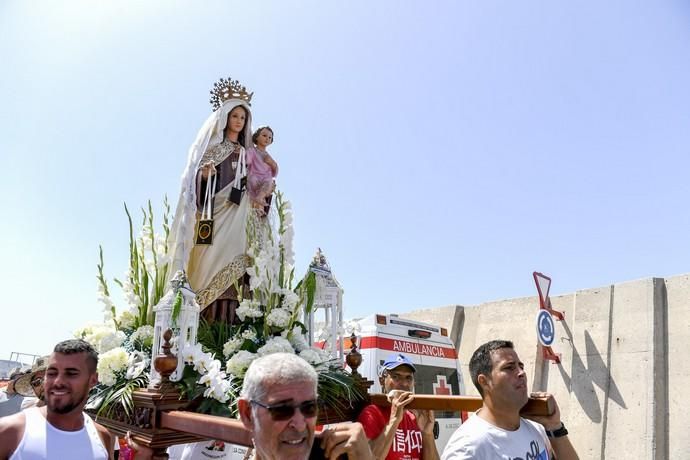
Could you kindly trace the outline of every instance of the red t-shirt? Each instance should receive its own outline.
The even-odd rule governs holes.
[[[422,433],[417,424],[415,414],[405,409],[403,417],[396,430],[392,445],[385,460],[418,460],[422,459]],[[388,423],[390,419],[390,407],[383,408],[372,404],[364,408],[358,417],[358,421],[362,424],[368,439],[375,439],[382,433],[384,428]]]

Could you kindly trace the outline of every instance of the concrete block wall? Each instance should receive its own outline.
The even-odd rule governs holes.
[[[690,274],[669,278],[650,278],[585,290],[551,298],[554,309],[565,312],[565,321],[556,321],[557,340],[552,349],[562,357],[560,365],[544,360],[537,342],[535,321],[538,305],[537,296],[489,302],[473,307],[457,305],[413,311],[400,316],[433,323],[448,328],[456,345],[467,393],[476,395],[468,370],[468,361],[476,347],[488,340],[499,338],[512,340],[528,372],[532,391],[548,391],[554,394],[579,454],[582,459],[690,459],[690,436],[687,429],[690,400],[684,390],[690,387],[690,360],[684,359],[690,343]]]

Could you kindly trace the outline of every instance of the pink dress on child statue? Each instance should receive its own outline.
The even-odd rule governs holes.
[[[248,169],[247,188],[250,198],[255,201],[262,196],[266,197],[272,192],[273,186],[273,179],[275,176],[272,169],[264,160],[266,153],[255,147],[251,147],[247,149],[247,156],[246,160]]]

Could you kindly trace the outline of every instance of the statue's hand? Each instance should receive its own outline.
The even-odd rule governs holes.
[[[201,167],[201,170],[202,178],[206,179],[211,176],[215,175],[216,171],[216,169],[213,163],[207,163]]]

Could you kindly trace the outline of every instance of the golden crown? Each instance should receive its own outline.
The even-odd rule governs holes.
[[[241,99],[251,106],[251,100],[253,93],[248,93],[245,86],[241,85],[238,80],[232,80],[229,76],[228,79],[222,78],[214,84],[214,88],[210,91],[211,97],[209,101],[212,106],[214,111],[221,107],[224,102],[230,99]]]

